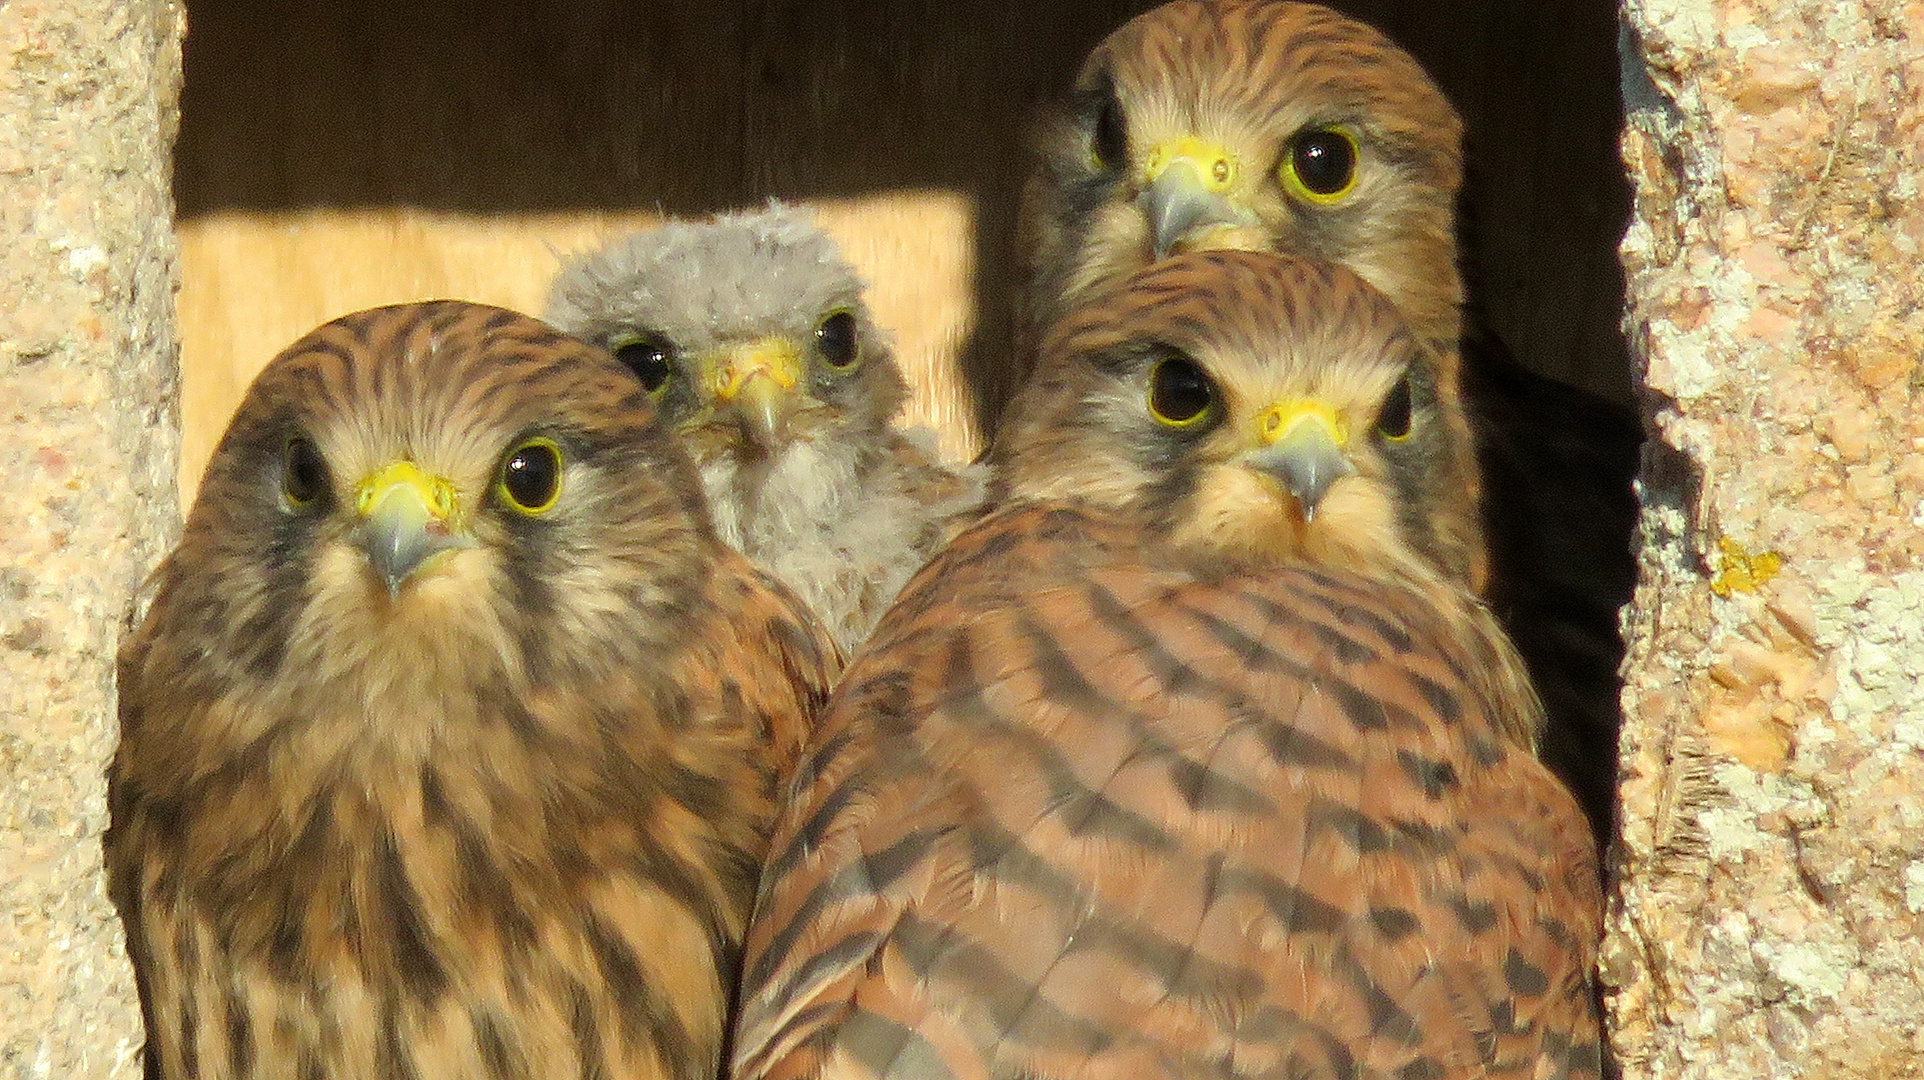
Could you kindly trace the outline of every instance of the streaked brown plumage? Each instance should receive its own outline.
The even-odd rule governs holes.
[[[1125,1078],[1597,1076],[1600,1032],[1590,977],[1602,913],[1594,859],[1579,808],[1530,752],[1537,708],[1502,632],[1422,537],[1424,517],[1400,512],[1401,491],[1455,482],[1427,453],[1400,454],[1438,424],[1434,404],[1417,398],[1405,421],[1394,401],[1405,373],[1432,380],[1437,363],[1384,300],[1350,274],[1254,253],[1208,253],[1163,262],[1057,327],[991,458],[1007,503],[918,574],[837,689],[782,815],[749,937],[733,1079],[1121,1080]],[[1354,470],[1320,489],[1277,459],[1306,446],[1268,428],[1271,401],[1330,404]],[[1208,376],[1207,405],[1191,425],[1171,425],[1169,366],[1186,361]]]
[[[159,569],[156,601],[121,656],[121,742],[110,771],[109,875],[142,992],[149,1077],[398,1080],[542,1076],[710,1080],[723,1047],[723,1014],[779,782],[795,759],[831,677],[834,649],[787,594],[712,536],[693,467],[663,429],[635,378],[607,355],[511,311],[440,301],[361,312],[319,327],[263,370],[216,451],[178,549]]]
[[[1165,252],[1217,248],[1270,249],[1342,264],[1389,296],[1415,331],[1452,360],[1438,391],[1454,437],[1473,448],[1478,465],[1466,535],[1477,549],[1473,582],[1499,608],[1552,706],[1545,751],[1585,803],[1600,840],[1607,835],[1614,797],[1615,667],[1622,654],[1614,616],[1634,575],[1629,543],[1639,425],[1619,407],[1526,371],[1492,334],[1465,334],[1454,209],[1463,174],[1460,118],[1416,61],[1377,30],[1320,5],[1262,0],[1176,0],[1134,18],[1100,43],[1083,65],[1068,109],[1041,133],[1042,160],[1026,191],[1022,229],[1031,264],[1025,303],[1028,335]]]

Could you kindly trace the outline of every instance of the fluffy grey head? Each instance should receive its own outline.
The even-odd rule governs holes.
[[[676,221],[620,239],[567,265],[553,285],[544,317],[558,328],[607,348],[639,375],[700,461],[712,462],[725,455],[748,461],[778,458],[798,443],[883,428],[906,396],[906,387],[862,297],[863,284],[833,239],[802,210],[773,201],[763,210],[721,214],[706,221]]]
[[[544,318],[559,329],[607,347],[639,333],[656,332],[672,338],[685,352],[706,349],[720,341],[813,329],[821,314],[837,308],[851,309],[865,325],[870,320],[862,300],[862,283],[834,240],[798,208],[773,201],[763,210],[726,213],[704,221],[668,221],[660,227],[618,239],[597,252],[570,261],[552,286]]]

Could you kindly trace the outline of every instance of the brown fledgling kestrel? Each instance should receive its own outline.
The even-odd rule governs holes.
[[[707,221],[675,221],[616,241],[567,265],[552,287],[546,316],[555,326],[606,348],[635,370],[698,465],[719,535],[802,596],[847,651],[859,645],[902,586],[957,524],[978,512],[982,493],[978,469],[950,469],[937,460],[932,439],[914,439],[892,424],[908,393],[883,331],[876,326],[863,299],[863,285],[834,240],[801,210],[774,201],[764,210],[719,215]]]
[[[1598,1076],[1601,1038],[1591,974],[1602,915],[1594,854],[1580,809],[1531,751],[1539,711],[1513,650],[1461,578],[1422,500],[1461,481],[1435,398],[1443,364],[1377,292],[1347,272],[1258,253],[1208,252],[1159,263],[1059,324],[990,454],[1001,508],[961,536],[914,578],[837,688],[782,814],[748,939],[732,1080],[1184,1080]]]
[[[1616,665],[1623,653],[1615,617],[1635,578],[1628,534],[1637,511],[1631,487],[1642,429],[1622,408],[1525,370],[1493,334],[1465,334],[1454,210],[1463,174],[1460,118],[1417,61],[1372,27],[1319,5],[1268,0],[1177,0],[1138,16],[1108,36],[1086,59],[1068,107],[1041,132],[1042,159],[1025,192],[1023,232],[1031,269],[1023,303],[1029,341],[1057,317],[1165,254],[1204,249],[1273,250],[1343,265],[1387,295],[1416,333],[1451,361],[1439,381],[1438,402],[1451,437],[1473,448],[1478,467],[1463,535],[1475,550],[1472,581],[1504,618],[1551,705],[1545,754],[1578,792],[1602,840],[1614,806]]]
[[[364,311],[321,326],[270,363],[252,386],[215,453],[177,549],[159,568],[157,599],[121,655],[119,747],[111,767],[106,863],[137,974],[147,1034],[147,1076],[167,1080],[459,1080],[535,1076],[712,1080],[723,1052],[725,1012],[777,794],[826,695],[836,652],[794,599],[713,536],[696,473],[631,373],[603,352],[509,311],[450,301]]]

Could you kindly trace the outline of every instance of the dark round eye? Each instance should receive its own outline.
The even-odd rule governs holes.
[[[1318,203],[1332,203],[1346,196],[1354,186],[1356,180],[1357,146],[1353,137],[1344,129],[1332,128],[1311,128],[1298,133],[1291,141],[1283,170],[1284,185],[1291,193]]]
[[[311,440],[303,436],[294,436],[287,441],[283,450],[282,473],[282,489],[284,497],[291,506],[300,507],[310,504],[326,491],[328,483],[327,465],[318,448]]]
[[[503,460],[499,483],[500,492],[512,508],[526,514],[540,514],[552,508],[559,497],[562,478],[562,462],[560,448],[550,439],[537,437],[520,444]]]
[[[673,343],[660,334],[650,334],[616,346],[614,356],[637,375],[647,392],[656,393],[665,385],[672,373],[677,351]]]
[[[1399,379],[1386,398],[1379,411],[1375,423],[1375,430],[1387,439],[1397,441],[1408,438],[1411,430],[1412,414],[1412,402],[1410,385],[1407,375]]]
[[[856,363],[858,342],[855,319],[850,311],[837,311],[826,318],[815,331],[817,348],[825,363],[833,368],[843,369]]]
[[[1117,168],[1125,162],[1128,152],[1127,124],[1112,88],[1105,92],[1102,104],[1096,115],[1091,144],[1091,159],[1099,169],[1107,170]]]
[[[1196,423],[1207,415],[1214,396],[1213,386],[1209,378],[1193,360],[1183,356],[1170,356],[1158,362],[1150,377],[1149,406],[1154,417],[1166,426],[1183,427]]]

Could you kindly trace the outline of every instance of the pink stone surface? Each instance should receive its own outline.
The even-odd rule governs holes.
[[[1636,216],[1621,249],[1628,274],[1628,317],[1663,443],[1646,457],[1642,584],[1629,612],[1619,888],[1604,953],[1614,1041],[1627,1078],[1893,1077],[1924,1076],[1924,692],[1915,674],[1924,656],[1924,368],[1924,276],[1919,273],[1924,210],[1918,191],[1924,135],[1924,4],[1817,0],[1629,0],[1627,10],[1657,94],[1633,92],[1623,151],[1637,189]],[[1769,555],[1775,575],[1739,574]]]
[[[0,473],[9,479],[0,506],[0,1077],[133,1077],[141,1036],[131,977],[100,871],[105,812],[103,771],[115,741],[112,660],[139,585],[178,529],[173,480],[178,441],[172,299],[175,280],[169,164],[179,73],[182,8],[164,0],[0,2],[0,303]]]

